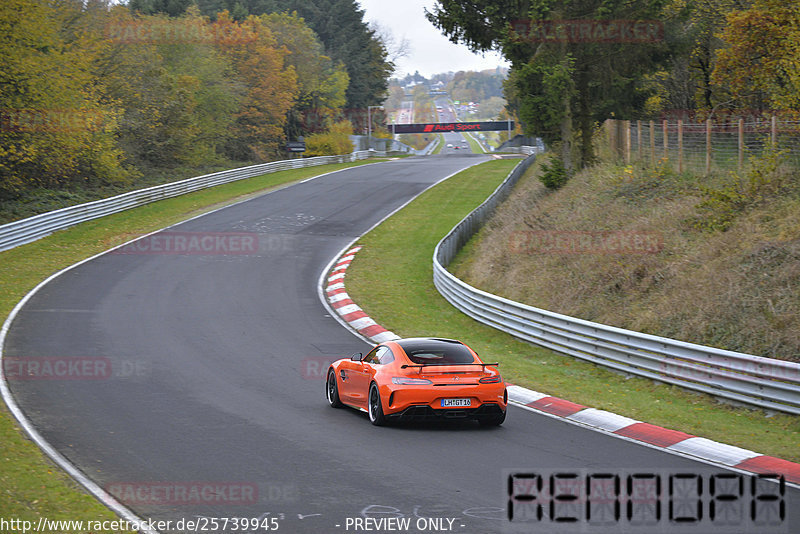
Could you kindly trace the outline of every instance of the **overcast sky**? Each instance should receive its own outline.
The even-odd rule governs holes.
[[[397,41],[404,37],[410,42],[411,51],[409,55],[396,61],[395,76],[401,77],[418,71],[426,77],[443,72],[465,70],[482,70],[508,65],[499,54],[493,53],[484,55],[471,53],[466,46],[453,44],[424,17],[424,7],[431,12],[436,0],[357,0],[365,12],[365,20],[369,23],[373,21],[390,30]]]

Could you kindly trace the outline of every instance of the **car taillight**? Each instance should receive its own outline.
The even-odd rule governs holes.
[[[501,382],[501,380],[502,380],[500,375],[496,375],[492,376],[486,377],[480,379],[479,382],[484,384],[497,383]]]
[[[418,378],[404,377],[393,377],[392,380],[393,384],[402,385],[421,385],[432,384],[432,380]]]

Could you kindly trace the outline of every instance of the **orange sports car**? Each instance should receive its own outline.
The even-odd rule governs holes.
[[[407,338],[379,344],[364,356],[360,352],[349,358],[333,362],[328,369],[326,380],[326,395],[330,406],[337,408],[347,405],[367,412],[373,425],[383,425],[392,420],[437,420],[453,418],[474,419],[484,425],[501,425],[505,419],[507,404],[507,393],[505,383],[495,367],[497,363],[484,363],[473,350],[457,340],[433,338]]]

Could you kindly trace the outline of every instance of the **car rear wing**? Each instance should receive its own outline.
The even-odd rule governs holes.
[[[485,370],[485,367],[490,366],[499,366],[499,363],[427,363],[425,364],[405,364],[401,366],[401,369],[410,368],[419,368],[439,366],[482,366]]]

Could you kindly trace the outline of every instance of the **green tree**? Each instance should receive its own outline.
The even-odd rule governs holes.
[[[663,19],[668,22],[670,41],[670,56],[659,69],[644,76],[642,86],[648,97],[644,110],[647,115],[658,116],[665,110],[695,110],[709,112],[728,106],[730,97],[727,87],[716,82],[712,75],[716,67],[717,56],[724,43],[719,34],[726,27],[726,15],[747,4],[750,0],[670,0],[663,7]]]
[[[135,12],[139,12],[146,15],[163,14],[173,17],[177,17],[185,13],[185,12],[193,2],[190,0],[130,0],[128,4],[131,10]]]
[[[426,15],[451,41],[463,43],[476,51],[500,50],[513,66],[506,86],[506,95],[510,108],[516,111],[528,135],[540,135],[548,140],[558,139],[562,145],[562,158],[566,167],[572,169],[572,136],[577,136],[578,165],[587,165],[593,161],[592,137],[595,122],[613,115],[628,115],[642,108],[647,96],[638,88],[643,75],[654,70],[667,56],[668,49],[664,43],[562,38],[556,39],[542,38],[538,35],[518,31],[520,20],[554,24],[558,21],[603,20],[650,20],[659,18],[665,0],[576,0],[533,0],[522,2],[515,0],[439,0],[433,11]]]
[[[378,105],[384,100],[393,66],[387,59],[388,52],[378,37],[363,20],[364,12],[359,7],[355,0],[293,0],[290,7],[297,11],[317,34],[334,61],[343,63],[346,67],[349,78],[346,107],[364,109],[369,105]]]
[[[480,102],[493,96],[500,97],[503,95],[503,85],[504,77],[493,72],[489,73],[484,72],[466,71],[461,71],[456,73],[448,83],[446,88],[452,99],[462,101],[467,101]]]
[[[391,110],[395,110],[400,109],[401,105],[406,99],[404,90],[401,86],[394,84],[389,84],[389,95],[383,104],[385,108]]]
[[[497,96],[493,96],[481,101],[479,109],[479,114],[481,118],[489,120],[496,119],[505,110],[506,102],[504,98]]]
[[[335,116],[346,103],[346,94],[349,78],[343,63],[335,64],[324,52],[324,46],[313,31],[296,14],[278,13],[260,16],[275,36],[277,47],[285,47],[289,52],[285,63],[294,67],[298,80],[298,94],[289,115],[286,128],[288,137],[293,138],[313,132],[327,125],[327,120]]]

